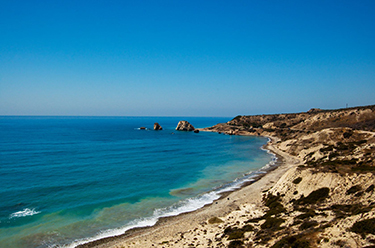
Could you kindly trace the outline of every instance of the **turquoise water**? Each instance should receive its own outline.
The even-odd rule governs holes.
[[[165,117],[0,117],[0,247],[69,247],[102,237],[120,234],[129,228],[154,224],[159,217],[175,215],[180,213],[194,210],[218,198],[220,192],[237,187],[244,181],[251,180],[252,172],[259,170],[271,161],[272,156],[259,148],[268,141],[264,138],[220,135],[216,133],[200,132],[179,132],[174,130],[179,120],[187,120],[197,128],[211,126],[218,123],[227,122],[231,118]],[[163,127],[163,131],[152,131],[154,121]],[[149,130],[138,130],[143,125]]]

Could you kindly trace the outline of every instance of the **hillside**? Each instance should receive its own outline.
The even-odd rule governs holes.
[[[263,193],[263,213],[256,218],[247,220],[242,224],[233,224],[225,228],[223,236],[229,247],[375,247],[375,196],[374,192],[375,180],[375,105],[363,107],[334,110],[313,109],[305,113],[246,116],[238,116],[227,123],[217,125],[204,130],[234,135],[259,135],[271,137],[274,146],[280,151],[287,153],[299,161],[298,165],[292,168],[271,188]]]

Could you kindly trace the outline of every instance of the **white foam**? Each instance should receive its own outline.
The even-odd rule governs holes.
[[[179,215],[179,214],[184,213],[191,212],[201,208],[206,205],[211,203],[219,198],[220,198],[220,196],[217,192],[213,191],[196,197],[186,199],[179,202],[170,207],[162,209],[158,209],[154,211],[154,216],[163,217],[167,217]]]
[[[81,244],[83,244],[97,240],[109,237],[117,236],[123,234],[128,230],[135,228],[139,228],[144,227],[151,226],[155,225],[160,218],[167,217],[176,216],[180,214],[194,211],[201,208],[206,205],[211,203],[221,197],[217,192],[210,192],[205,194],[195,197],[183,200],[169,207],[160,209],[156,209],[151,217],[138,219],[130,222],[129,224],[121,228],[107,230],[100,233],[93,237],[76,241],[70,244],[62,247],[67,248],[73,248]]]
[[[30,216],[35,215],[41,213],[40,211],[36,211],[34,207],[33,209],[26,208],[24,210],[16,212],[11,214],[9,218],[12,219],[12,218],[16,218]]]
[[[95,236],[87,239],[78,240],[70,244],[62,247],[67,248],[73,248],[78,245],[87,243],[104,238],[116,236],[124,234],[128,230],[135,228],[139,228],[151,226],[155,225],[160,218],[167,217],[176,216],[180,214],[194,211],[214,202],[216,200],[220,198],[220,194],[227,192],[232,191],[236,189],[241,188],[244,183],[254,181],[257,175],[266,173],[271,167],[275,165],[277,160],[277,156],[270,151],[266,149],[262,149],[273,155],[271,161],[259,170],[247,174],[240,178],[235,179],[234,181],[228,184],[223,185],[217,188],[210,192],[194,197],[183,200],[169,207],[160,209],[156,209],[151,217],[143,218],[132,221],[127,225],[121,228],[107,230],[101,232]]]

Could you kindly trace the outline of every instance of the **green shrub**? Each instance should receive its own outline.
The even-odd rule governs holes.
[[[315,221],[307,221],[303,223],[302,224],[299,228],[301,230],[305,230],[318,225],[319,224]]]
[[[353,225],[350,230],[355,233],[360,234],[364,239],[366,236],[366,234],[375,234],[375,218],[371,218],[373,219],[370,219],[359,221],[353,224]]]
[[[217,217],[213,217],[209,219],[208,222],[210,224],[218,224],[223,222],[224,221]]]
[[[241,239],[244,238],[244,231],[240,230],[237,230],[233,231],[233,232],[229,234],[228,239],[229,240],[237,239]]]
[[[366,207],[360,204],[346,205],[342,205],[336,204],[331,206],[331,210],[335,213],[337,218],[341,218],[352,215],[355,215],[368,212],[371,210],[371,207]]]
[[[281,218],[267,217],[266,220],[261,226],[262,229],[272,229],[276,230],[280,229],[280,225],[284,222],[285,222],[285,220]]]
[[[276,215],[286,211],[286,210],[282,204],[279,202],[281,201],[281,197],[280,196],[276,196],[269,194],[264,200],[266,206],[270,208],[269,209],[265,217],[273,215]]]
[[[296,218],[301,219],[307,219],[315,216],[316,214],[314,210],[310,209],[305,213],[301,214],[297,216],[296,217]]]
[[[323,152],[333,151],[333,147],[331,144],[330,146],[321,148],[320,151],[320,152],[325,153]]]
[[[296,236],[288,236],[283,238],[274,244],[271,248],[282,248],[286,247],[295,248],[308,248],[310,247],[310,243],[305,239],[299,235],[294,235]]]
[[[315,204],[324,200],[329,196],[329,188],[325,187],[323,188],[321,188],[312,192],[306,197],[302,197],[298,200],[293,203],[297,204]]]
[[[346,195],[354,194],[355,193],[363,189],[361,187],[360,185],[356,185],[354,186],[353,186],[349,189],[346,191]]]
[[[249,232],[254,230],[254,227],[253,226],[248,224],[248,225],[243,226],[241,229],[242,230],[245,232]]]
[[[302,178],[300,177],[297,178],[292,181],[292,183],[297,184],[299,184],[302,180]]]
[[[243,248],[244,246],[244,242],[240,240],[233,240],[235,241],[231,241],[228,246],[228,248]]]
[[[368,193],[373,191],[375,186],[374,184],[372,185],[371,185],[364,191]]]
[[[253,226],[248,224],[248,225],[243,226],[242,228],[232,227],[230,226],[224,229],[224,235],[228,235],[228,240],[237,239],[245,238],[244,237],[244,233],[249,232],[254,230],[254,228]]]

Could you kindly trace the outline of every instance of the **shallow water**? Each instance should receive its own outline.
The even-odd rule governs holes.
[[[205,127],[230,120],[230,118],[164,117],[0,117],[0,200],[0,247],[52,247],[67,246],[106,236],[119,234],[132,227],[154,224],[160,216],[169,216],[188,211],[192,211],[218,198],[219,192],[239,186],[242,181],[252,179],[249,173],[257,170],[269,163],[272,156],[259,148],[268,141],[264,138],[220,135],[216,133],[207,133],[179,132],[174,130],[179,120],[187,120],[197,127]],[[152,131],[153,122],[159,122],[163,131]],[[138,130],[142,126],[146,127],[150,130]]]

